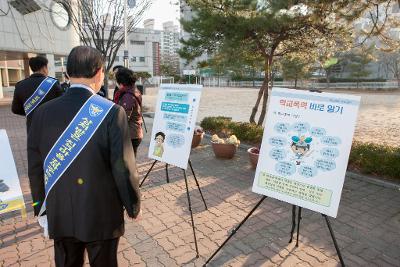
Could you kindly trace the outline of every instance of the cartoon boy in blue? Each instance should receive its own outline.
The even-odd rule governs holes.
[[[310,143],[312,142],[312,138],[310,137],[301,136],[301,137],[296,136],[292,136],[292,141],[291,148],[292,150],[295,155],[294,159],[296,159],[296,165],[300,165],[301,161],[302,163],[302,158],[306,157],[307,156],[311,153],[310,148]]]

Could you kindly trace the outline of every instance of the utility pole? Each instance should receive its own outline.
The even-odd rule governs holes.
[[[128,25],[127,24],[127,16],[128,0],[124,0],[124,39],[125,43],[124,54],[124,67],[128,68],[129,66],[129,59],[128,46],[127,29]]]

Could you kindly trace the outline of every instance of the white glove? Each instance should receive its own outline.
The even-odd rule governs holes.
[[[44,232],[44,236],[45,238],[49,238],[48,230],[48,226],[47,215],[43,215],[45,216],[40,216],[38,217],[38,221],[39,225],[43,228]]]

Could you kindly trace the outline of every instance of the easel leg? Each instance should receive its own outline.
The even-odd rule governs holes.
[[[152,165],[151,167],[146,174],[139,186],[139,188],[141,187],[144,182],[147,178],[153,168],[158,161],[156,160],[155,160]]]
[[[166,173],[167,184],[168,182],[169,184],[169,176],[168,167],[168,163],[166,163],[166,169],[165,167]]]
[[[143,125],[146,133],[147,133],[147,129],[144,117],[143,118],[143,114],[141,115],[142,117]]]
[[[300,226],[300,220],[302,219],[301,216],[302,207],[299,207],[298,219],[297,228],[297,234],[296,247],[298,247],[299,236]]]
[[[233,236],[239,229],[247,220],[254,212],[258,207],[266,198],[266,196],[263,196],[260,200],[255,206],[243,220],[237,227],[233,229],[231,233],[228,237],[223,243],[212,255],[206,262],[203,266],[206,266],[214,257],[223,247]]]
[[[290,235],[290,239],[288,243],[291,243],[293,238],[294,231],[296,226],[296,219],[295,221],[296,213],[296,205],[292,205],[292,226]]]
[[[333,242],[339,258],[340,262],[343,267],[345,267],[345,264],[343,259],[339,248],[333,231],[329,220],[327,215],[322,214],[322,215],[325,219],[331,235]]]
[[[207,206],[204,198],[199,184],[193,168],[192,165],[190,158],[189,161],[189,165],[191,169],[193,175],[198,189],[200,193],[202,199],[205,206],[205,209],[208,210],[208,207]]]
[[[193,232],[195,244],[196,254],[196,258],[200,257],[199,256],[197,241],[195,229],[194,224],[194,222],[192,210],[190,197],[188,185],[186,172],[187,171],[183,170],[184,178],[185,178],[186,190],[188,202],[190,214],[191,216],[191,220]]]

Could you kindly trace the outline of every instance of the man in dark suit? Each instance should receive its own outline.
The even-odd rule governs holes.
[[[85,103],[94,97],[101,87],[104,77],[103,68],[104,62],[101,53],[95,49],[84,45],[73,48],[68,57],[67,70],[70,77],[71,85],[68,91],[62,96],[38,108],[33,117],[31,128],[28,137],[28,172],[34,205],[34,212],[37,217],[41,206],[45,202],[49,236],[54,239],[55,257],[56,266],[82,266],[84,261],[84,252],[86,248],[91,266],[117,266],[117,250],[119,239],[124,233],[124,208],[130,218],[136,218],[140,212],[140,194],[138,184],[138,173],[129,133],[126,114],[123,108],[99,97],[103,101],[110,103],[110,109],[87,143],[47,194],[45,201],[45,186],[48,182],[48,177],[43,168],[47,156],[58,139],[74,120],[75,115],[80,113]]]
[[[48,60],[44,57],[38,56],[29,59],[29,65],[31,69],[34,73],[29,77],[19,82],[15,85],[15,89],[12,104],[12,112],[16,114],[26,116],[27,120],[27,130],[29,130],[34,110],[27,115],[24,108],[24,104],[32,95],[43,81],[48,75]],[[57,80],[43,99],[38,105],[39,106],[48,101],[62,95],[63,91],[58,81]]]

